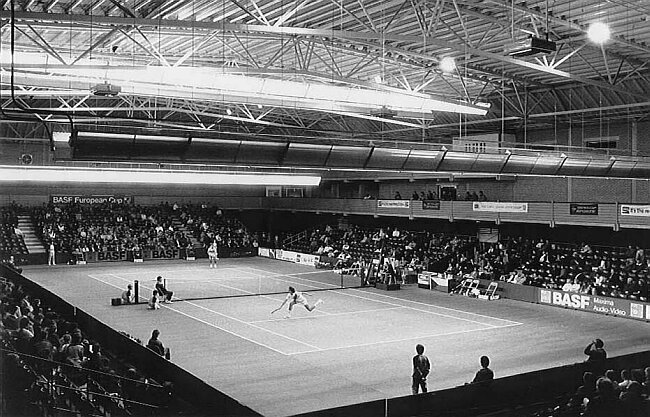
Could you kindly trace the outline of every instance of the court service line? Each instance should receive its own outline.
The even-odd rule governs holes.
[[[274,335],[312,348],[317,350],[320,349],[319,347],[290,337],[259,326],[255,325],[225,314],[216,311],[189,301],[183,301],[183,302],[212,313],[226,318],[245,325],[270,333]],[[111,274],[116,277],[128,282],[126,278],[121,277],[117,275]],[[154,288],[149,287],[144,287],[152,290]],[[171,309],[169,306],[163,305],[163,306]],[[175,309],[171,310],[179,311]]]
[[[506,319],[503,319],[486,315],[445,307],[440,306],[417,301],[409,300],[384,294],[372,293],[372,294],[383,297],[402,301],[436,308],[446,310],[453,311],[464,314],[487,318],[500,321],[507,322],[514,324],[522,324],[522,323]],[[307,281],[323,284],[318,281],[311,280],[304,278],[296,277],[297,279]],[[360,292],[367,293],[367,292],[357,289],[351,288],[350,291]],[[259,271],[265,271],[260,269],[252,267],[247,267],[245,268],[252,269]],[[325,285],[329,285],[333,287],[337,287],[336,285],[332,284],[325,283]]]
[[[290,354],[279,350],[265,344],[246,337],[211,323],[199,318],[170,307],[166,305],[162,306],[187,317],[217,329],[225,332],[234,336],[258,345],[276,352],[286,356]],[[89,274],[88,277],[95,280],[118,289],[123,288],[113,284],[105,281],[101,279]],[[100,274],[103,275],[111,275],[119,279],[127,281],[126,279],[116,275],[112,274]],[[141,296],[140,298],[146,298]]]
[[[459,320],[490,327],[494,328],[499,326],[481,322],[474,320],[464,318],[446,314],[439,313],[432,311],[426,310],[389,302],[361,296],[360,295],[350,294],[346,292],[338,291],[334,289],[326,289],[328,290],[345,296],[352,297],[383,304],[400,307],[408,308],[412,310],[443,317]],[[272,278],[274,279],[286,282],[297,284],[297,282],[278,278]],[[312,285],[302,283],[302,285],[309,286],[309,287],[318,288]],[[420,303],[434,308],[436,306],[429,305],[424,303]],[[401,301],[409,301],[397,298],[395,298]],[[311,280],[307,280],[307,281],[315,282]],[[340,288],[339,286],[334,288]]]
[[[441,337],[469,333],[488,330],[492,330],[518,326],[519,324],[510,324],[498,327],[490,327],[478,329],[469,329],[451,332],[442,333],[420,336],[385,341],[373,342],[358,344],[327,348],[322,348],[318,350],[314,350],[297,352],[286,354],[290,356],[311,353],[355,348],[401,342],[426,339],[436,337]]]
[[[402,308],[409,308],[404,306],[398,307],[393,307],[378,309],[374,309],[354,311],[345,312],[337,313],[328,313],[327,316],[337,316],[352,315],[368,313],[375,312],[380,312],[399,309]],[[286,319],[268,319],[264,320],[259,320],[248,322],[251,323],[259,323],[281,321],[286,321]],[[314,318],[313,314],[312,316],[291,317],[291,321],[299,319],[303,319]],[[318,317],[323,317],[323,315],[319,315]]]

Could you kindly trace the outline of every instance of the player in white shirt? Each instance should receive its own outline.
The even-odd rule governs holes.
[[[308,293],[297,292],[293,287],[289,287],[289,292],[284,300],[280,306],[271,312],[272,314],[281,309],[285,304],[289,303],[288,308],[288,312],[285,318],[290,318],[292,311],[294,305],[299,304],[303,305],[310,312],[314,310],[319,304],[323,303],[322,299],[318,299],[311,307],[304,296],[312,296]]]
[[[218,255],[218,249],[216,241],[213,241],[207,251],[209,257],[210,267],[211,268],[215,268],[217,267]]]

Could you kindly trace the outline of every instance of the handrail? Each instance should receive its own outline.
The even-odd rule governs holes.
[[[36,356],[13,350],[0,347],[0,351],[15,354],[21,357],[25,357],[52,365],[52,367],[62,367],[71,368],[78,372],[80,371],[99,375],[106,377],[140,383],[155,388],[164,388],[162,385],[145,382],[140,381],[114,374],[111,374],[87,368],[75,366],[73,365],[61,362],[50,360]]]

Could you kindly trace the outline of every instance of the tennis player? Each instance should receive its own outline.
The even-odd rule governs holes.
[[[216,241],[213,241],[207,251],[209,257],[210,267],[211,268],[215,268],[217,267],[218,255],[218,249]]]
[[[314,310],[319,304],[323,303],[323,300],[319,299],[311,307],[304,296],[312,296],[308,293],[298,292],[292,287],[289,287],[289,292],[284,300],[280,306],[271,312],[272,314],[281,309],[285,304],[289,303],[288,308],[288,312],[285,318],[290,318],[292,311],[294,305],[299,304],[303,305],[310,312]]]

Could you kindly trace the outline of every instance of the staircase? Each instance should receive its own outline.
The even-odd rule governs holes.
[[[177,215],[172,215],[171,219],[174,230],[182,231],[189,239],[192,244],[192,247],[195,249],[203,247],[203,246],[194,236],[191,230],[188,229],[183,223]]]
[[[36,234],[30,217],[26,215],[18,215],[18,225],[19,229],[23,232],[24,241],[29,253],[34,254],[44,253],[46,252],[43,244]]]

